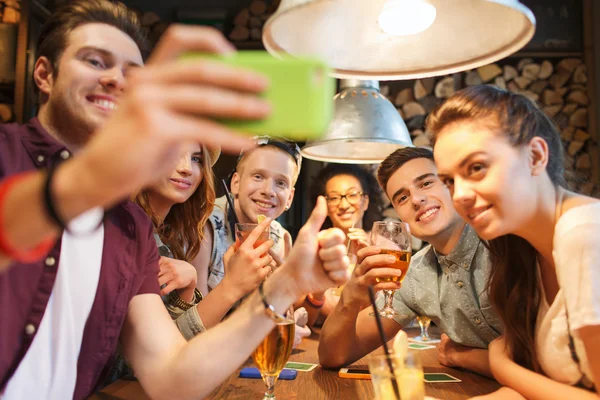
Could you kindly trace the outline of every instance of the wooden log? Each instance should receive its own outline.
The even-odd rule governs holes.
[[[536,63],[532,63],[525,66],[524,67],[521,73],[522,76],[527,79],[531,81],[534,81],[538,79],[540,74],[541,66]]]
[[[500,76],[497,76],[494,81],[494,85],[501,89],[507,90],[507,85],[505,80],[504,77]]]
[[[583,142],[575,141],[571,141],[568,147],[568,149],[567,151],[570,156],[574,156],[583,148],[584,144]]]
[[[430,113],[439,105],[440,101],[433,95],[429,95],[419,100],[419,102],[423,107],[424,108],[426,113],[428,114]]]
[[[506,86],[509,91],[514,93],[518,93],[520,89],[519,88],[517,84],[513,81],[508,82]]]
[[[563,87],[555,90],[555,92],[559,95],[564,98],[567,93],[568,93],[569,89],[568,87]]]
[[[588,126],[588,112],[587,108],[579,108],[570,116],[569,120],[569,124],[572,126],[579,128],[587,128]]]
[[[539,81],[534,82],[530,85],[528,89],[538,94],[541,94],[548,86],[548,82],[545,80],[537,80]]]
[[[413,89],[411,88],[406,88],[397,93],[397,94],[395,98],[394,104],[399,107],[402,106],[407,103],[410,102],[414,101],[415,99],[413,95]]]
[[[535,61],[531,58],[524,58],[518,61],[517,68],[519,71],[522,71],[525,66],[534,62]]]
[[[573,140],[575,129],[576,131],[576,128],[571,126],[567,126],[567,127],[561,130],[561,139],[566,142]]]
[[[438,82],[435,87],[435,96],[438,98],[447,98],[451,96],[455,92],[454,85],[454,77],[446,77]]]
[[[583,91],[577,90],[569,93],[567,97],[567,102],[570,102],[585,106],[589,104],[589,98]]]
[[[248,40],[250,36],[250,32],[248,28],[243,26],[235,26],[229,35],[229,39],[232,41],[246,41]]]
[[[578,58],[567,58],[562,60],[558,63],[556,67],[557,71],[563,72],[567,72],[569,74],[573,73],[573,72],[577,66],[578,67],[581,63],[582,65],[582,60]]]
[[[413,89],[414,94],[414,98],[418,100],[424,97],[428,94],[426,89],[423,83],[420,79],[417,79],[414,84],[414,91]]]
[[[587,72],[586,65],[582,64],[577,67],[576,68],[573,74],[572,81],[576,84],[583,84],[587,83],[588,78],[587,77]]]
[[[250,16],[248,20],[248,27],[252,29],[253,28],[261,28],[263,24],[262,20],[258,17],[254,16]]]
[[[540,71],[538,76],[538,80],[539,79],[543,80],[548,78],[552,75],[553,71],[553,66],[551,62],[547,60],[545,60],[541,63],[540,67]]]
[[[431,139],[428,135],[424,134],[422,134],[418,136],[413,140],[413,145],[417,147],[431,147]]]
[[[390,89],[389,85],[382,85],[380,88],[380,92],[383,96],[388,97],[390,93]]]
[[[423,115],[427,115],[423,106],[417,102],[413,101],[414,102],[409,102],[403,105],[402,109],[406,118],[410,119],[416,116]]]
[[[412,139],[413,138],[423,134],[425,132],[421,129],[416,129],[412,131],[410,131],[410,135]]]
[[[237,26],[248,27],[250,15],[249,9],[248,8],[244,8],[236,15],[233,22],[235,26]]]
[[[543,108],[544,112],[550,117],[552,118],[553,117],[561,111],[562,107],[562,105],[555,105],[551,106],[548,106]]]
[[[523,90],[527,88],[531,82],[532,81],[528,79],[523,76],[519,76],[513,79],[515,80],[512,80],[516,83],[520,90]]]
[[[561,113],[562,113],[569,116],[572,115],[579,106],[578,104],[572,103],[568,103],[570,104],[566,104],[561,111]]]
[[[483,82],[488,82],[492,80],[503,73],[503,69],[498,66],[498,65],[494,63],[492,64],[484,65],[484,66],[477,68],[477,73],[478,72]]]
[[[587,86],[583,84],[572,84],[568,86],[569,89],[574,91],[575,90],[580,90],[586,92],[587,92]]]
[[[18,24],[20,21],[20,12],[16,9],[12,7],[6,7],[3,12],[2,22],[9,24]]]
[[[262,29],[260,28],[251,28],[250,31],[250,39],[254,41],[260,41],[262,38]]]
[[[553,116],[553,120],[556,125],[559,129],[560,130],[564,129],[569,126],[569,117],[561,112]]]
[[[483,83],[480,74],[476,71],[471,70],[466,73],[464,82],[466,86],[473,86],[478,85]]]
[[[249,7],[250,13],[250,14],[256,16],[260,16],[265,14],[267,9],[266,2],[262,0],[253,0]]]
[[[536,93],[532,91],[528,90],[525,90],[518,92],[528,98],[534,102],[537,102],[539,99],[539,95]]]
[[[548,90],[544,90],[541,96],[542,103],[547,106],[557,105],[561,105],[565,102],[564,101],[563,97],[559,95],[559,94],[552,90],[546,89]]]
[[[512,66],[508,65],[505,65],[503,69],[503,76],[505,80],[507,83],[519,75],[517,69]]]
[[[406,124],[408,129],[411,130],[420,129],[424,128],[424,125],[426,117],[425,115],[418,115],[408,120]]]
[[[565,72],[559,72],[554,74],[550,77],[549,82],[552,87],[556,89],[561,88],[567,83],[571,76],[571,73]]]
[[[581,129],[576,129],[573,138],[574,136],[574,140],[586,143],[585,142],[590,139],[591,135],[585,131]]]

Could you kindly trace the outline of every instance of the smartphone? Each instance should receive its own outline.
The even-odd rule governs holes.
[[[270,79],[270,87],[260,96],[269,102],[272,108],[270,116],[265,119],[252,121],[244,120],[220,120],[226,125],[239,132],[251,135],[269,135],[280,136],[297,141],[302,141],[319,138],[325,133],[332,118],[334,110],[333,98],[335,94],[335,79],[330,76],[330,68],[322,61],[311,58],[298,58],[287,56],[281,59],[275,58],[265,51],[241,51],[228,55],[218,55],[202,53],[187,53],[181,57],[186,60],[201,58],[206,58],[234,66],[253,70],[263,74]]]
[[[262,379],[260,372],[257,368],[253,367],[245,367],[240,372],[239,377],[243,378],[258,379]],[[285,380],[294,380],[297,375],[297,371],[289,369],[283,369],[280,373],[278,379]]]
[[[368,370],[369,369],[349,368],[341,368],[338,373],[339,378],[360,379],[371,379],[371,376]]]

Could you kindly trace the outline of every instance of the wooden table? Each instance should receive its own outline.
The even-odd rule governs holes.
[[[374,396],[371,380],[343,379],[339,378],[336,371],[329,371],[318,367],[310,372],[298,372],[297,379],[290,381],[277,381],[275,393],[278,400],[331,400],[335,399],[352,400],[357,399],[372,400]],[[459,383],[439,383],[433,384],[425,383],[425,395],[444,400],[460,400],[492,392],[500,387],[496,381],[463,370],[444,367],[437,361],[437,348],[419,351],[425,372],[447,372],[463,381]],[[265,390],[265,386],[261,379],[243,379],[238,377],[239,369],[209,395],[206,399],[255,400],[262,399]],[[114,383],[90,398],[90,400],[118,400],[149,399],[137,381],[125,381],[121,380]],[[314,334],[311,338],[304,339],[300,346],[293,350],[290,361],[318,363],[317,347],[318,343],[318,335]],[[366,368],[366,357],[352,365]],[[253,366],[250,358],[242,367]],[[408,330],[409,336],[415,336],[417,332]]]

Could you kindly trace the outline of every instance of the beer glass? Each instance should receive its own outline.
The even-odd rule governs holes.
[[[282,323],[278,323],[255,350],[252,355],[253,360],[258,369],[267,388],[262,400],[275,400],[274,390],[275,384],[281,371],[287,362],[291,353],[294,341],[295,331],[295,325],[293,309],[291,306],[284,314],[287,320]]]
[[[250,223],[235,223],[235,249],[239,248],[239,247],[256,227],[258,226],[258,224]],[[254,249],[258,247],[270,238],[270,227],[267,227],[264,232],[262,232],[253,245]]]
[[[376,280],[379,282],[402,282],[408,271],[410,261],[412,252],[410,230],[408,224],[396,221],[380,221],[374,223],[371,232],[371,240],[372,244],[381,248],[381,254],[393,255],[396,259],[395,263],[390,265],[382,265],[381,267],[400,269],[402,273],[400,277],[396,276],[383,277]],[[391,319],[406,317],[399,314],[393,307],[393,297],[395,290],[384,290],[385,301],[384,306],[379,312],[382,317]]]

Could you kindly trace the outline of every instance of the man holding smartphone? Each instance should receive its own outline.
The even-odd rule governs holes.
[[[104,0],[69,1],[48,20],[41,34],[34,79],[40,92],[39,116],[26,125],[12,124],[0,126],[0,312],[3,319],[0,341],[0,393],[7,398],[84,399],[94,391],[119,341],[124,354],[150,398],[203,398],[243,362],[275,324],[280,313],[305,292],[323,290],[344,281],[349,260],[344,255],[343,234],[332,230],[316,236],[327,212],[323,198],[300,233],[287,261],[226,321],[187,343],[171,320],[158,294],[158,254],[151,223],[140,208],[126,200],[133,192],[173,169],[183,147],[195,142],[236,152],[250,143],[214,120],[218,118],[258,119],[267,116],[270,108],[255,95],[268,85],[265,78],[251,72],[206,62],[174,62],[185,51],[227,53],[235,50],[219,32],[209,28],[173,26],[157,46],[147,66],[143,68],[144,39],[136,16],[121,3]]]
[[[444,332],[439,348],[439,360],[443,365],[464,368],[491,377],[487,348],[489,343],[501,334],[502,326],[489,301],[486,290],[491,265],[488,251],[470,226],[465,223],[455,211],[449,191],[439,179],[431,151],[424,148],[404,148],[395,151],[382,162],[377,172],[378,181],[402,221],[408,222],[412,235],[430,244],[412,257],[409,269],[400,289],[394,294],[394,309],[407,317],[400,320],[381,319],[388,339],[418,316],[430,317]],[[382,281],[378,283],[377,278],[393,275],[398,271],[385,266],[395,263],[395,258],[380,253],[382,249],[373,246],[360,249],[358,264],[343,291],[338,305],[323,326],[319,346],[319,361],[325,368],[334,368],[349,364],[369,353],[381,345],[377,327],[373,318],[368,293],[368,286],[372,285],[375,290],[399,289],[400,283]]]

